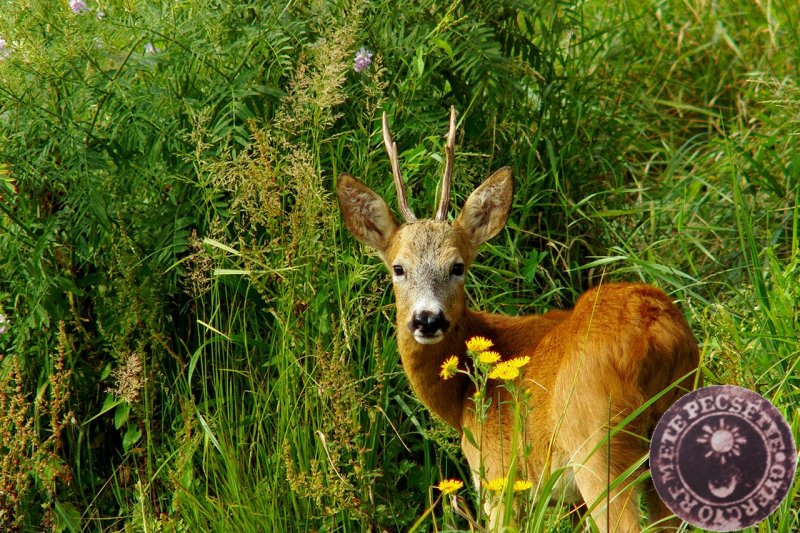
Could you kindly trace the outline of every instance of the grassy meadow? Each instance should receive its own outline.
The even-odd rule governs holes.
[[[251,1],[3,0],[0,20],[0,531],[469,531],[473,527],[435,487],[444,478],[464,480],[458,503],[485,524],[455,432],[430,414],[411,393],[397,356],[390,278],[378,259],[344,229],[333,192],[340,171],[356,175],[396,206],[390,167],[381,141],[380,114],[387,111],[415,213],[431,215],[442,170],[449,107],[459,111],[451,218],[476,185],[503,164],[513,167],[517,191],[507,227],[483,248],[466,280],[471,307],[514,315],[570,307],[584,289],[615,279],[657,284],[679,303],[699,341],[705,384],[738,384],[769,398],[789,420],[798,441],[800,422],[800,3],[791,0],[473,1]],[[571,531],[586,526],[569,520],[569,507],[530,504],[536,518],[520,525],[520,531]],[[800,531],[800,483],[796,480],[788,498],[758,532]],[[362,47],[373,53],[368,64],[354,62]]]

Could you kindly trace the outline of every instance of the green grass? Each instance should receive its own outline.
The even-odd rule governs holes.
[[[0,338],[0,528],[25,530],[274,531],[467,530],[469,523],[441,505],[435,485],[443,478],[471,479],[454,433],[430,415],[409,390],[397,355],[389,280],[382,265],[355,242],[341,224],[332,193],[339,172],[353,173],[394,203],[394,191],[379,131],[382,110],[389,114],[415,213],[431,213],[441,168],[448,108],[455,105],[460,119],[453,200],[457,206],[492,169],[511,164],[518,184],[508,228],[485,246],[466,282],[471,306],[516,315],[572,305],[580,292],[603,280],[638,280],[659,285],[680,303],[701,345],[705,383],[736,383],[765,395],[788,417],[796,439],[800,428],[800,149],[800,92],[795,79],[800,57],[800,6],[795,2],[495,2],[433,2],[215,3],[196,0],[172,4],[88,1],[89,13],[74,14],[66,1],[11,0],[0,18],[0,210],[0,310],[11,322]],[[800,528],[797,481],[788,499],[759,531],[793,531]],[[564,514],[537,503],[526,531],[572,530]],[[352,71],[353,55],[363,45],[374,52],[373,64],[361,74]],[[478,514],[477,496],[468,488],[459,493],[465,507]]]

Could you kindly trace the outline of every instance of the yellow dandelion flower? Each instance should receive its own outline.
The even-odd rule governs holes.
[[[507,481],[507,477],[501,477],[485,482],[484,487],[488,490],[494,492],[498,492],[502,490],[505,486]]]
[[[441,367],[440,375],[442,379],[446,380],[452,377],[456,374],[458,365],[458,358],[455,356],[451,356],[445,360]]]
[[[453,494],[459,490],[463,487],[463,482],[459,480],[451,479],[445,479],[440,482],[437,488],[445,495]]]
[[[486,364],[494,364],[500,360],[500,354],[494,351],[487,350],[480,353],[478,357],[479,362]]]
[[[516,368],[520,368],[528,364],[531,357],[525,356],[511,359],[507,361],[507,365],[508,364]]]
[[[467,350],[474,353],[480,353],[487,350],[493,346],[492,341],[484,337],[477,336],[469,339],[466,343]]]
[[[506,362],[498,363],[487,376],[491,379],[510,380],[517,378],[520,374],[519,368]]]
[[[518,492],[530,490],[532,487],[532,483],[527,480],[516,480],[513,485],[513,491]]]

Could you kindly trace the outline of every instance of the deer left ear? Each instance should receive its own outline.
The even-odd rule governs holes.
[[[342,173],[339,177],[337,185],[337,196],[340,209],[347,227],[354,236],[361,242],[377,250],[382,254],[388,246],[391,237],[398,227],[396,220],[384,200],[376,193],[360,181],[348,174]]]
[[[467,234],[472,244],[476,246],[494,237],[506,223],[511,208],[513,197],[513,179],[511,167],[503,167],[486,179],[468,198],[455,224],[463,229]]]

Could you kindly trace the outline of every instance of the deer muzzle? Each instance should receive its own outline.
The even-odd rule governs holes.
[[[443,310],[437,312],[428,310],[414,311],[411,321],[407,325],[417,342],[421,344],[433,344],[440,341],[449,328],[450,322],[446,319]]]

